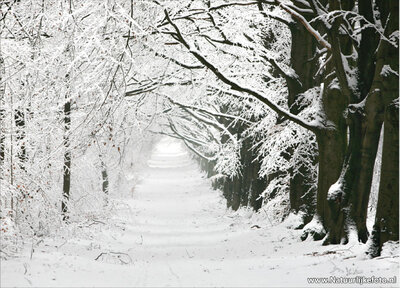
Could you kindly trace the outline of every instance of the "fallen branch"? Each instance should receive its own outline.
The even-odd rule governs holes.
[[[102,252],[93,260],[97,261],[102,257],[105,255],[108,255],[114,257],[112,258],[116,258],[112,255],[116,255],[116,257],[121,263],[126,265],[132,263],[132,259],[129,254],[120,252],[115,252],[109,251],[111,252]],[[121,257],[122,255],[128,257],[126,258],[130,261],[125,261],[121,259]]]

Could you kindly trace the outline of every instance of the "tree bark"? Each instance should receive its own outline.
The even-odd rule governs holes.
[[[262,204],[261,194],[263,193],[266,187],[266,179],[264,178],[259,178],[260,163],[258,161],[254,161],[253,164],[251,174],[252,172],[252,178],[253,180],[250,187],[248,188],[250,189],[249,196],[249,205],[256,211],[257,211],[261,208]]]
[[[312,88],[319,85],[320,78],[317,74],[318,68],[318,58],[316,55],[317,43],[315,39],[303,26],[293,21],[289,26],[291,33],[291,66],[296,74],[296,78],[286,78],[288,90],[288,105],[291,113],[296,114],[300,113],[303,108],[297,102],[303,93]],[[291,175],[289,192],[290,206],[290,210],[296,214],[302,212],[304,216],[302,224],[296,228],[301,228],[311,220],[315,211],[315,201],[316,191],[309,185],[315,180],[303,163],[296,163],[297,168],[295,173],[293,169],[289,172]],[[318,154],[313,155],[303,155],[303,156],[316,159]],[[292,155],[291,151],[287,151],[287,155]]]
[[[348,104],[347,100],[337,85],[332,85],[337,81],[336,75],[333,73],[334,69],[334,65],[331,60],[326,66],[325,74],[329,75],[324,79],[322,93],[322,108],[324,116],[321,123],[321,127],[314,132],[316,136],[318,147],[318,173],[316,203],[316,211],[311,223],[303,228],[302,240],[306,239],[309,235],[313,236],[314,240],[320,240],[324,238],[328,230],[327,223],[327,219],[329,219],[329,212],[327,200],[328,191],[332,184],[334,184],[340,175],[345,155],[347,143],[347,127],[343,112]],[[331,56],[328,52],[327,59]]]
[[[339,244],[340,242],[347,243],[350,230],[355,229],[358,235],[358,240],[364,243],[368,240],[368,231],[366,226],[367,212],[375,161],[379,142],[383,113],[380,92],[376,95],[371,95],[367,100],[365,109],[349,111],[349,118],[350,139],[346,158],[336,187],[332,187],[328,200],[331,217],[328,222],[329,230],[329,236],[325,243]]]
[[[399,107],[398,98],[396,101],[387,106],[385,113],[384,124],[384,133],[381,175],[375,223],[373,228],[371,245],[368,249],[371,256],[375,257],[380,255],[384,243],[391,240],[394,241],[399,241]]]
[[[346,131],[343,126],[342,129],[328,130],[322,130],[317,133],[317,137],[319,153],[318,189],[317,194],[317,200],[316,213],[320,216],[325,224],[329,216],[329,212],[327,208],[327,201],[326,201],[329,188],[339,177],[344,157],[347,138]]]
[[[398,96],[399,90],[399,60],[398,47],[389,44],[385,41],[380,42],[380,53],[377,58],[377,72],[382,78],[377,84],[382,91],[381,96],[384,102],[385,107],[384,120],[384,131],[381,172],[377,209],[369,250],[370,255],[374,257],[379,256],[384,243],[391,240],[395,241],[399,241],[399,100]],[[389,1],[384,1],[380,0],[375,2],[379,9],[382,21],[389,19],[386,28],[385,35],[389,35],[394,31],[398,30],[399,22],[399,2],[395,0]],[[390,67],[391,71],[387,71],[386,67]]]
[[[367,106],[374,106],[374,112],[366,108],[366,118],[364,121],[365,128],[363,130],[363,140],[361,148],[360,167],[358,176],[356,180],[352,195],[350,199],[351,204],[350,208],[350,218],[354,221],[359,240],[364,243],[367,241],[369,234],[366,224],[369,198],[371,190],[375,160],[377,154],[383,119],[383,111],[380,110],[381,105],[377,103],[371,104],[367,102]]]
[[[386,65],[398,72],[398,49],[385,41],[373,42],[377,38],[366,30],[362,37],[367,38],[361,41],[360,52],[364,55],[370,55],[372,50],[375,56],[365,59],[361,59],[358,63],[360,72],[359,87],[360,96],[357,105],[349,105],[347,118],[350,134],[350,139],[346,154],[346,158],[342,170],[341,175],[336,183],[329,191],[328,200],[330,211],[328,222],[329,235],[324,244],[347,243],[350,231],[355,229],[358,236],[358,240],[365,243],[368,238],[368,231],[366,225],[368,203],[372,180],[374,166],[383,118],[384,107],[398,96],[398,77],[384,71]],[[384,10],[388,9],[393,12],[386,25],[385,34],[388,38],[398,27],[398,1],[392,1],[390,6],[380,7]],[[372,17],[372,7],[361,7],[360,10],[364,12],[366,17]],[[348,101],[353,104],[357,96],[352,94]],[[375,70],[372,71],[360,71],[367,68]],[[368,91],[368,95],[362,95],[363,91]],[[371,84],[371,74],[373,76]],[[341,86],[345,85],[341,81]]]

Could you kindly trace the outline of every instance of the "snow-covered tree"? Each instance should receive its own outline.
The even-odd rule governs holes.
[[[310,233],[317,239],[321,239],[328,233],[325,243],[346,243],[355,229],[358,240],[365,242],[369,236],[366,227],[367,209],[375,159],[384,111],[395,113],[396,104],[391,104],[397,98],[398,86],[398,3],[394,1],[381,2],[345,1],[284,1],[227,2],[220,4],[194,1],[180,9],[168,7],[168,2],[161,3],[164,15],[157,31],[171,37],[173,44],[180,43],[192,57],[214,74],[218,80],[237,92],[259,101],[283,119],[287,119],[313,134],[318,144],[318,185],[316,201],[316,211],[312,223],[304,228],[304,239]],[[256,47],[262,42],[256,40],[249,27],[244,24],[248,15],[267,16],[288,27],[291,37],[290,56],[286,60]],[[266,93],[265,89],[245,67],[237,65],[242,56],[246,59],[246,52],[263,53],[264,62],[258,62],[273,76],[266,83],[276,80],[270,68],[282,79],[287,90],[287,103],[280,103],[277,94]],[[377,219],[376,231],[391,231],[389,239],[398,239],[398,229],[388,227],[390,220]],[[301,98],[314,99],[310,117],[299,114]],[[399,175],[395,164],[390,170],[380,176],[384,184],[389,175]],[[397,185],[385,186],[385,193],[397,194]],[[247,13],[240,13],[240,7],[247,7]],[[235,22],[235,28],[229,28],[229,21]],[[253,78],[238,77],[241,73]],[[395,197],[389,197],[396,203]],[[238,39],[245,41],[245,46]]]

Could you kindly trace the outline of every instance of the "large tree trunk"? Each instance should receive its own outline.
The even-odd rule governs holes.
[[[345,155],[347,143],[347,127],[343,112],[348,104],[346,97],[342,94],[337,85],[330,85],[338,80],[333,72],[335,66],[330,61],[327,65],[325,74],[328,75],[324,80],[322,95],[322,108],[325,119],[322,119],[321,127],[315,131],[318,147],[318,172],[316,206],[316,211],[312,221],[303,228],[302,240],[306,239],[309,235],[313,236],[314,240],[320,240],[325,237],[327,230],[327,219],[329,219],[329,212],[327,200],[328,191],[331,186],[339,178]],[[329,52],[327,57],[330,57]]]
[[[262,201],[260,198],[260,196],[264,191],[266,187],[266,178],[259,178],[260,163],[256,159],[257,156],[255,151],[252,148],[252,138],[246,138],[243,142],[241,150],[241,154],[243,169],[242,175],[239,176],[241,184],[240,186],[241,204],[243,206],[249,206],[257,211],[261,207]]]
[[[326,239],[325,244],[332,244],[347,243],[348,239],[348,232],[356,227],[355,210],[355,201],[363,201],[360,197],[357,187],[359,181],[361,169],[364,168],[368,170],[363,173],[364,178],[368,178],[370,173],[371,179],[365,179],[371,183],[373,168],[377,147],[379,140],[379,129],[366,129],[371,130],[377,130],[369,135],[368,139],[363,139],[364,129],[362,129],[362,121],[363,123],[362,111],[356,110],[348,113],[349,136],[350,138],[341,174],[339,178],[329,190],[327,200],[328,200],[329,214],[326,224],[329,230],[329,237]],[[366,201],[368,205],[368,193]],[[364,235],[365,240],[368,235]],[[375,127],[380,125],[371,125]],[[361,161],[364,155],[364,161]]]
[[[232,207],[233,185],[233,181],[232,179],[224,178],[221,182],[223,193],[223,195],[226,200],[227,208],[228,208]]]
[[[291,113],[298,114],[303,108],[297,102],[301,94],[314,87],[319,85],[319,76],[316,76],[319,65],[316,55],[317,43],[314,37],[307,31],[303,25],[294,22],[289,25],[291,33],[291,66],[296,74],[296,78],[287,78],[288,94],[288,105]],[[289,171],[291,177],[289,189],[290,211],[297,213],[301,212],[303,215],[303,223],[297,228],[301,228],[311,220],[315,211],[315,196],[316,192],[310,184],[315,181],[307,168],[301,163],[295,163],[298,169]],[[309,157],[316,159],[318,155],[304,155],[306,158]],[[288,151],[287,155],[293,155],[292,151]]]
[[[366,224],[369,198],[371,190],[375,160],[377,154],[383,119],[383,111],[379,108],[381,105],[374,104],[375,108],[373,112],[368,108],[366,112],[367,116],[363,124],[367,126],[363,129],[363,140],[361,148],[360,169],[358,170],[359,174],[356,180],[351,199],[350,200],[351,204],[350,208],[350,217],[354,222],[357,232],[359,240],[364,243],[367,241],[369,235]]]
[[[249,189],[250,189],[249,204],[255,211],[257,211],[261,208],[262,204],[262,200],[261,195],[264,191],[266,187],[266,179],[264,178],[259,178],[260,163],[258,161],[254,161],[253,164],[251,174],[252,172],[252,178],[253,180]]]
[[[331,187],[328,197],[328,201],[330,210],[330,217],[327,223],[329,230],[329,236],[326,240],[325,244],[330,244],[347,243],[349,234],[352,229],[356,230],[359,240],[365,243],[368,238],[368,231],[366,225],[367,212],[376,155],[379,142],[383,112],[380,93],[368,97],[365,108],[353,106],[348,109],[348,120],[350,135],[350,139],[346,154],[346,158],[343,165],[341,175],[335,185]]]
[[[319,76],[316,75],[318,70],[317,43],[314,37],[300,24],[295,19],[287,25],[291,33],[291,53],[290,57],[291,61],[290,65],[295,73],[286,73],[279,67],[274,64],[271,73],[272,75],[281,76],[285,78],[288,90],[288,106],[291,113],[297,114],[304,108],[299,105],[297,101],[302,94],[311,88],[319,85]],[[286,173],[290,173],[291,178],[289,185],[290,211],[295,213],[304,212],[303,223],[298,227],[300,228],[310,221],[315,207],[315,191],[310,191],[309,183],[315,182],[306,167],[302,167],[299,169],[281,172]],[[269,33],[266,28],[267,32],[263,35],[263,45],[268,50],[274,41],[274,33]],[[289,162],[293,151],[296,147],[281,152]],[[283,174],[279,172],[267,176],[267,182],[265,186],[275,178]],[[258,1],[258,7],[261,12],[264,12],[262,1]],[[278,118],[278,125],[285,119]],[[296,166],[302,166],[304,163],[296,163]],[[316,158],[317,155],[311,155]],[[301,6],[301,3],[296,3]],[[308,155],[305,157],[312,157]]]
[[[232,183],[232,197],[231,208],[236,211],[237,210],[239,209],[240,205],[241,195],[242,177],[238,176],[237,176],[233,178]]]
[[[372,244],[369,248],[369,253],[374,257],[379,256],[381,252],[384,243],[391,240],[395,241],[399,241],[399,103],[397,99],[387,107],[385,112],[384,125],[383,151],[382,158],[381,175],[376,215],[375,222],[372,233]]]
[[[350,133],[350,139],[345,160],[340,178],[329,191],[328,200],[330,211],[330,216],[327,223],[329,230],[329,235],[324,244],[336,244],[341,242],[347,243],[350,231],[356,230],[359,241],[366,242],[368,238],[368,232],[366,224],[367,211],[375,161],[383,118],[384,107],[398,95],[398,77],[384,73],[384,66],[391,65],[398,72],[398,50],[386,41],[381,41],[376,56],[365,59],[360,59],[359,70],[369,68],[373,71],[362,71],[360,77],[360,92],[370,91],[368,96],[361,94],[359,101],[366,97],[365,104],[361,103],[348,106],[348,122]],[[392,16],[387,23],[385,34],[389,35],[398,28],[398,2],[394,1],[391,6],[380,8],[385,9],[393,10]],[[360,51],[364,55],[369,55],[367,51],[374,51],[378,43],[373,41],[376,37],[366,30],[361,43]],[[372,18],[372,6],[368,9],[361,4],[359,10],[364,12],[366,17]],[[354,97],[350,97],[349,102],[354,101]]]
[[[339,177],[343,161],[346,141],[346,133],[340,132],[335,129],[331,130],[326,130],[324,129],[317,132],[317,136],[319,156],[318,181],[316,211],[312,221],[303,228],[303,233],[300,239],[304,240],[311,236],[317,241],[322,239],[325,237],[327,229],[326,228],[327,219],[329,219],[329,212],[326,199],[327,199],[328,191],[331,186]]]
[[[395,241],[399,241],[399,100],[398,96],[399,90],[399,59],[398,48],[384,41],[380,42],[380,50],[377,59],[377,69],[376,73],[383,78],[376,82],[380,83],[381,96],[385,105],[383,146],[381,172],[377,209],[371,240],[371,245],[368,252],[374,257],[380,255],[384,243],[391,240]],[[377,6],[380,12],[382,21],[388,20],[385,31],[385,35],[389,35],[398,30],[399,24],[399,2],[395,0],[390,1],[377,1]],[[390,71],[386,67],[390,67]],[[395,71],[395,73],[390,72]]]
[[[370,251],[372,256],[376,256],[380,255],[383,243],[390,240],[399,241],[399,100],[398,96],[399,90],[399,56],[398,47],[389,44],[385,41],[382,41],[381,46],[382,53],[377,60],[377,67],[383,67],[376,72],[384,78],[382,82],[382,94],[386,106],[384,120],[384,131],[381,174],[377,208],[375,222],[372,234],[372,243]],[[398,30],[399,24],[399,2],[395,0],[390,1],[377,1],[377,6],[380,8],[382,20],[386,20],[390,16],[388,23],[386,27],[385,35],[389,35]],[[388,65],[395,73],[387,71]]]

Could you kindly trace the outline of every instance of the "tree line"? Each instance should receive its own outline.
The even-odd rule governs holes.
[[[370,238],[369,255],[378,256],[385,241],[398,241],[398,41],[398,1],[268,0],[215,2],[206,0],[180,1],[114,0],[101,2],[70,0],[56,2],[40,1],[1,1],[0,68],[0,122],[1,220],[12,219],[16,229],[35,233],[63,220],[68,223],[104,210],[109,194],[118,191],[119,184],[127,181],[124,173],[137,161],[131,154],[162,134],[180,139],[199,161],[199,165],[213,181],[214,187],[221,190],[229,207],[235,210],[245,206],[257,210],[267,207],[279,222],[293,212],[301,219],[302,239],[324,240],[324,244],[346,243],[353,238],[365,243]],[[372,232],[367,230],[367,219],[375,171],[380,173],[375,222]],[[381,157],[377,157],[379,144],[383,147]],[[46,214],[46,225],[39,219]]]
[[[319,163],[315,191],[310,191],[308,184],[312,182],[309,167],[298,162],[299,169],[285,172],[290,174],[290,209],[296,212],[300,210],[306,211],[303,239],[311,236],[316,240],[325,239],[324,244],[346,243],[355,234],[358,240],[365,243],[371,236],[370,254],[374,256],[379,255],[383,243],[390,240],[398,240],[398,43],[398,1],[292,1],[288,3],[279,1],[255,1],[226,3],[214,6],[209,0],[199,7],[190,3],[179,12],[164,9],[164,19],[158,32],[167,35],[191,55],[191,61],[195,60],[230,89],[264,105],[277,114],[276,124],[292,122],[314,135],[317,148],[309,161]],[[259,208],[258,198],[271,180],[282,172],[273,173],[260,180],[259,157],[254,157],[250,142],[255,140],[243,135],[246,123],[240,121],[225,123],[223,117],[213,117],[240,140],[239,163],[243,166],[242,174],[225,178],[219,185],[232,208],[236,209],[241,205],[250,205],[255,208]],[[274,58],[268,49],[278,37],[260,22],[247,29],[239,28],[244,18],[235,14],[239,9],[245,16],[246,10],[253,16],[257,9],[260,15],[278,22],[290,32],[290,51],[287,59]],[[249,67],[227,67],[216,58],[226,55],[238,59],[245,54],[240,47],[254,55],[259,52],[259,61],[265,65],[269,75],[262,78],[263,84],[250,85],[232,73],[241,69],[246,73],[252,73]],[[383,136],[383,147],[378,201],[374,227],[370,237],[366,224],[368,205],[378,145]],[[287,91],[284,102],[277,102],[273,95],[265,93],[262,89],[277,78],[283,79]],[[307,98],[307,94],[318,99],[311,119],[300,114],[305,108],[302,104],[302,98]],[[236,21],[243,40],[239,43],[237,34],[228,35],[229,21]],[[203,156],[202,166],[212,174],[216,164]],[[291,157],[296,149],[296,144],[282,152],[283,157]],[[258,35],[252,38],[251,29],[259,29]]]

